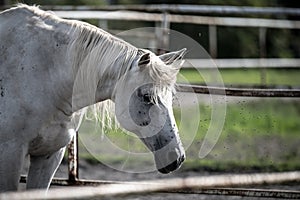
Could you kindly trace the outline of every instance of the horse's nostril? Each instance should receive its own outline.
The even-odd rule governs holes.
[[[185,155],[182,155],[179,159],[179,161],[180,163],[184,162],[185,158]]]

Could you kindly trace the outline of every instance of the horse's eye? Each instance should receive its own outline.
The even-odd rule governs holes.
[[[148,103],[152,102],[151,101],[151,97],[150,94],[144,94],[143,97],[143,102]]]
[[[153,100],[151,94],[152,96],[152,93],[147,91],[143,91],[140,89],[137,90],[137,95],[140,99],[141,101],[147,104],[149,104],[153,103]]]

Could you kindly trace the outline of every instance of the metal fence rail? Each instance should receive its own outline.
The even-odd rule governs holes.
[[[212,17],[204,16],[186,15],[170,14],[164,13],[160,14],[154,13],[150,13],[131,11],[94,11],[77,10],[73,11],[54,11],[57,15],[64,18],[79,19],[94,19],[111,20],[146,21],[159,22],[163,21],[167,18],[168,22],[173,23],[187,23],[207,25],[227,26],[242,27],[258,27],[277,28],[296,29],[300,29],[300,21],[293,20],[271,19],[252,18],[230,17]]]
[[[278,190],[267,190],[232,188],[215,188],[218,187],[239,187],[247,185],[252,185],[269,184],[288,181],[300,181],[300,171],[295,171],[293,172],[271,173],[241,174],[205,176],[199,177],[177,178],[148,181],[134,182],[119,182],[110,184],[99,182],[100,186],[94,187],[80,187],[64,189],[53,189],[49,190],[46,197],[44,191],[30,191],[18,193],[6,193],[0,194],[0,200],[22,199],[24,200],[29,199],[33,200],[42,199],[85,199],[107,197],[126,196],[136,194],[148,194],[158,192],[168,192],[202,194],[236,195],[240,196],[261,197],[286,198],[291,199],[300,199],[300,191]],[[92,184],[96,184],[94,180]]]
[[[204,68],[211,68],[228,69],[237,68],[235,69],[254,68],[292,68],[299,69],[300,67],[300,60],[299,58],[295,59],[283,58],[247,58],[249,59],[244,58],[242,59],[186,59],[182,67],[185,68],[195,68],[199,69]]]
[[[300,9],[298,8],[269,7],[260,7],[238,6],[229,6],[197,5],[183,5],[175,4],[177,5],[167,4],[169,5],[163,4],[158,5],[152,4],[154,5],[120,5],[98,6],[41,6],[45,9],[56,10],[100,10],[113,11],[120,10],[135,11],[158,12],[167,12],[183,14],[204,14],[227,15],[272,15],[277,17],[280,16],[300,16]]]
[[[233,96],[254,97],[288,97],[299,98],[300,96],[300,89],[260,89],[248,88],[250,89],[244,88],[227,88],[219,87],[205,86],[193,85],[181,84],[177,84],[176,88],[178,92],[192,92],[201,94],[222,95]]]

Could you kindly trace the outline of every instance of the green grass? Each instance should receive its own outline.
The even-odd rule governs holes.
[[[211,121],[210,117],[211,111],[211,107],[206,105],[200,105],[200,112],[202,115],[196,137],[194,139],[192,144],[187,151],[187,169],[197,169],[209,168],[221,170],[230,169],[234,166],[236,167],[232,169],[263,169],[267,170],[272,169],[281,171],[283,170],[300,169],[300,160],[298,159],[300,155],[300,125],[299,121],[300,115],[300,101],[286,101],[270,99],[268,100],[262,100],[253,102],[241,101],[235,104],[228,104],[224,126],[220,138],[215,146],[205,159],[199,159],[198,154],[201,145],[207,130]],[[186,125],[182,127],[181,133],[192,132],[194,127]],[[177,118],[180,118],[178,111],[175,111]],[[181,134],[182,140],[185,140],[185,135]],[[190,120],[194,119],[192,115]]]
[[[251,161],[227,161],[201,160],[197,159],[199,160],[187,160],[182,167],[183,172],[184,171],[201,171],[220,172],[224,173],[225,172],[233,173],[235,172],[239,173],[240,172],[246,173],[247,172],[262,172],[260,171],[269,172],[277,172],[288,171],[299,170],[299,165],[300,165],[299,161],[289,162],[278,162],[274,164],[272,161],[267,162],[263,162],[257,161],[259,162]]]
[[[236,84],[259,85],[261,84],[261,71],[258,69],[246,69],[242,70],[232,69],[225,69],[217,71],[214,70],[204,69],[198,71],[194,69],[182,69],[178,77],[178,82],[186,82],[187,79],[191,83],[202,83],[206,82],[210,84],[214,83],[216,73],[220,73],[221,76],[225,85]],[[274,69],[266,69],[266,83],[273,85],[283,85],[300,86],[300,71],[295,69],[284,70]]]
[[[186,149],[187,157],[186,165],[184,164],[183,170],[200,170],[223,171],[233,171],[237,170],[246,171],[256,170],[267,171],[274,170],[279,171],[300,169],[300,147],[300,125],[299,121],[300,115],[300,102],[274,99],[251,101],[242,101],[228,104],[225,119],[225,123],[220,136],[216,144],[210,153],[203,159],[198,158],[199,150],[211,121],[211,106],[206,104],[200,104],[199,107],[201,119],[198,122],[192,111],[197,109],[194,107],[187,108],[190,115],[188,121],[189,123],[180,124],[181,114],[179,110],[175,109],[174,113],[177,120],[181,135],[180,136],[186,147],[192,141],[191,145]],[[136,153],[147,153],[148,151],[139,139],[118,130],[106,131],[107,138],[120,149]],[[82,149],[79,157],[89,160],[91,163],[95,159],[101,160],[105,163],[118,164],[130,160],[129,165],[149,165],[151,156],[137,160],[111,152],[98,152],[92,156]],[[90,145],[99,145],[96,141],[101,141],[101,136],[100,129],[89,123],[82,126],[80,130],[80,137],[91,137]],[[195,131],[196,125],[200,122],[195,137],[191,133]]]

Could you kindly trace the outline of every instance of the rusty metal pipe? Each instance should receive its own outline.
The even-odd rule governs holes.
[[[74,182],[78,180],[78,133],[77,131],[72,140],[68,146],[68,174],[69,182]]]

